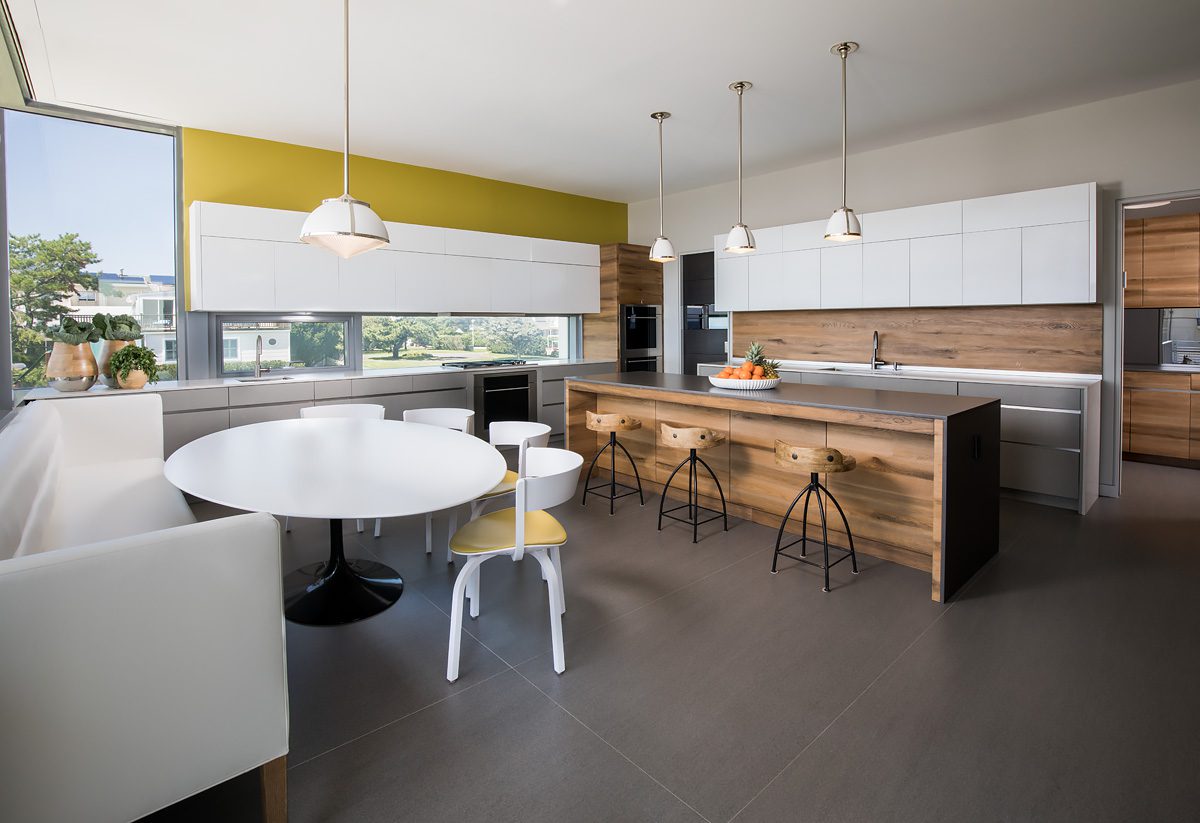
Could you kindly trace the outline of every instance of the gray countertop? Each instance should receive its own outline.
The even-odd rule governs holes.
[[[1071,388],[1080,388],[1101,380],[1101,375],[1084,375],[1057,373],[1043,373],[972,369],[947,369],[919,366],[902,366],[898,371],[888,366],[874,370],[864,365],[833,363],[810,363],[790,361],[781,364],[779,371],[789,373],[813,373],[870,376],[893,379],[910,379],[1007,384]],[[700,363],[699,366],[723,367],[726,363]]]
[[[755,391],[720,389],[712,386],[707,377],[646,372],[630,372],[566,378],[571,385],[619,386],[705,396],[716,396],[747,401],[748,405],[767,402],[869,413],[943,419],[993,403],[999,403],[998,399],[931,394],[916,392],[849,388],[783,383],[771,390]]]

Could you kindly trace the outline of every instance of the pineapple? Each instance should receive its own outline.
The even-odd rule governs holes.
[[[780,364],[776,361],[768,360],[765,355],[765,347],[760,343],[756,342],[752,342],[748,348],[746,354],[746,359],[750,361],[753,365],[762,367],[764,371],[764,379],[773,379],[779,377],[778,369]]]

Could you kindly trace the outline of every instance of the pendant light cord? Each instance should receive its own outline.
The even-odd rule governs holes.
[[[737,166],[738,186],[738,199],[739,203],[738,220],[739,225],[743,223],[743,184],[742,180],[743,174],[742,164],[743,150],[743,108],[742,97],[744,89],[739,85],[736,89],[738,100],[738,162]]]
[[[842,132],[841,138],[842,158],[842,174],[843,210],[847,209],[847,57],[850,50],[846,47],[841,47],[839,51],[841,59]]]
[[[658,186],[660,229],[659,236],[663,236],[664,232],[664,204],[663,200],[664,196],[663,157],[663,118],[658,118],[658,148],[659,152],[658,161]]]
[[[343,142],[343,174],[344,196],[349,196],[350,135],[350,116],[349,53],[349,0],[344,0],[343,40],[344,52],[344,119]]]

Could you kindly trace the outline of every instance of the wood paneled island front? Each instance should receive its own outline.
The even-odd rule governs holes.
[[[652,373],[625,373],[566,379],[567,447],[590,459],[606,438],[586,429],[585,411],[618,412],[642,419],[643,429],[620,434],[647,489],[657,491],[687,452],[660,443],[659,425],[708,427],[727,435],[724,444],[704,454],[723,486],[731,514],[776,528],[790,501],[808,480],[807,475],[776,467],[774,441],[809,447],[832,447],[858,459],[856,471],[828,476],[828,485],[846,511],[857,551],[930,572],[933,600],[944,603],[998,550],[1000,402],[994,399],[784,383],[768,391],[723,390],[713,387],[705,377]],[[704,505],[719,505],[712,481],[700,481]],[[628,460],[621,454],[616,467],[623,483],[633,480]],[[845,546],[845,535],[829,520],[830,542]],[[800,531],[799,512],[794,512],[788,530]],[[815,505],[809,511],[809,523],[818,523]]]

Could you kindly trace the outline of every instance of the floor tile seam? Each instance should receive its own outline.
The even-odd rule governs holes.
[[[470,618],[465,614],[462,629],[465,634],[494,656],[502,663],[512,669],[515,669],[515,665],[506,660],[499,652],[487,645],[484,641],[469,630],[467,622]],[[428,595],[418,590],[416,593],[432,606],[448,620],[452,619],[450,615],[437,603],[432,600]]]
[[[517,674],[567,716],[640,772],[706,823],[713,822],[700,812],[641,765],[586,723],[526,676],[520,672],[515,670]]]
[[[289,771],[312,762],[335,751],[379,732],[453,698],[464,694],[487,682],[508,672],[516,671],[511,667],[506,667],[485,678],[425,705],[404,714],[365,732],[359,734],[349,739],[296,763],[287,765]]]
[[[952,611],[959,601],[956,600],[946,605],[934,619],[867,684],[863,688],[835,717],[819,732],[775,775],[726,822],[731,823],[755,801],[814,745],[890,671],[937,625]],[[996,565],[989,560],[959,591],[960,596],[976,584],[979,578]]]

